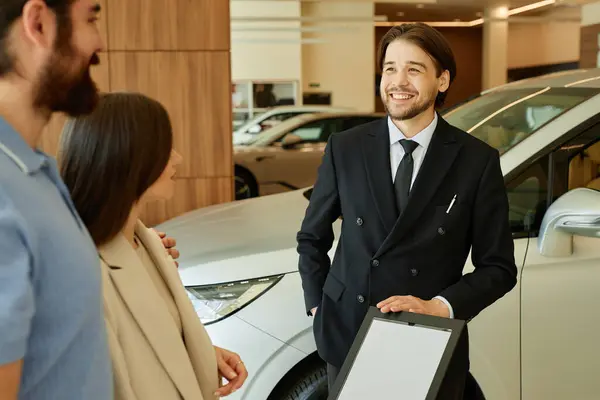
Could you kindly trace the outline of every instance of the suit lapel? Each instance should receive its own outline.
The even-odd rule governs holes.
[[[387,123],[387,118],[384,118],[374,130],[363,136],[363,151],[365,166],[367,173],[369,187],[379,215],[384,226],[388,232],[391,232],[398,215],[395,198],[391,173],[390,150],[389,134]]]
[[[406,211],[397,220],[391,232],[381,246],[376,255],[378,257],[389,249],[403,237],[420,217],[424,209],[428,204],[450,169],[460,149],[461,145],[457,142],[449,124],[442,118],[438,114],[438,123],[421,166],[410,193]]]
[[[110,277],[115,287],[142,331],[168,374],[185,400],[202,398],[195,386],[196,379],[180,334],[172,320],[172,317],[150,278],[135,251],[123,236],[119,236],[106,245],[100,248],[100,255],[110,268]],[[147,248],[151,256],[156,259],[155,255]]]

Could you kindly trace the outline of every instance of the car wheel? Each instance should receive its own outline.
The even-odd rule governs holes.
[[[235,171],[235,200],[240,200],[252,198],[258,196],[258,186],[252,174],[247,171],[242,169],[236,168]]]
[[[323,363],[319,363],[301,371],[295,376],[293,377],[292,384],[289,388],[280,395],[272,400],[326,400],[328,395],[328,387],[326,365]]]

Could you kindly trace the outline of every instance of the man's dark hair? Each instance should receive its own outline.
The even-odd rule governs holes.
[[[387,47],[393,42],[400,39],[408,41],[419,47],[431,57],[435,65],[438,78],[444,70],[448,70],[450,75],[450,85],[454,80],[457,72],[455,59],[451,48],[448,42],[438,30],[424,23],[407,23],[393,27],[384,35],[379,44],[377,56],[377,65],[380,72],[383,70],[383,65]],[[444,103],[448,90],[441,92],[437,94],[435,106],[440,108]]]
[[[0,77],[5,75],[13,70],[14,59],[10,52],[8,38],[10,30],[16,20],[20,18],[24,7],[29,0],[0,0]],[[46,5],[53,10],[57,17],[57,25],[58,36],[57,41],[63,42],[70,39],[72,25],[71,27],[70,7],[74,0],[45,0]]]
[[[159,102],[141,94],[133,93],[108,93],[102,95],[97,107],[91,114],[68,120],[63,130],[57,158],[61,175],[70,192],[74,205],[97,246],[101,246],[112,239],[124,228],[132,208],[141,197],[159,178],[168,164],[171,155],[173,139],[170,119],[166,110]]]

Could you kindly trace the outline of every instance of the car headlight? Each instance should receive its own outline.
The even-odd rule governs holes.
[[[262,295],[282,279],[283,275],[277,275],[247,280],[212,285],[196,286],[190,286],[186,287],[189,297],[193,304],[195,309],[203,324],[209,325],[225,318],[240,310]]]

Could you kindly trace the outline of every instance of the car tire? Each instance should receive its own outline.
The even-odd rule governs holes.
[[[277,400],[326,400],[328,395],[326,363],[311,364],[308,368],[298,372],[295,376],[291,377],[293,382],[289,388],[276,397],[270,397],[270,399]]]
[[[257,197],[258,195],[258,185],[253,175],[247,170],[237,167],[235,169],[235,177],[234,179],[235,183],[234,187],[235,191],[235,200],[242,200]]]

